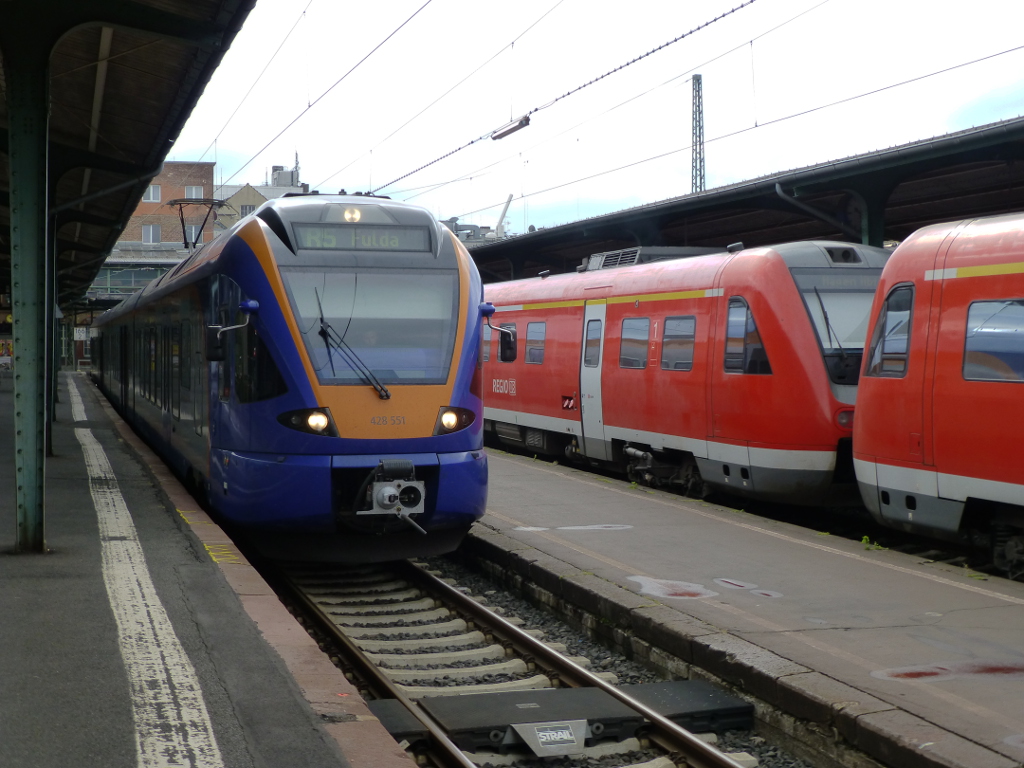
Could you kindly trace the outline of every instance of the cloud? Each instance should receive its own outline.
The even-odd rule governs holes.
[[[982,125],[1024,114],[1024,78],[1014,83],[988,92],[956,109],[949,117],[946,129],[950,132],[970,127]]]

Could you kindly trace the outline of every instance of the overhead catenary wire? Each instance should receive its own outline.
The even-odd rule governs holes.
[[[669,79],[642,92],[635,94],[613,106],[606,109],[536,143],[525,151],[531,151],[574,131],[586,124],[611,113],[685,77],[741,49],[782,28],[832,1],[822,0],[815,5],[800,12],[753,37],[753,38],[700,63]],[[479,177],[492,168],[522,155],[522,150],[510,154],[503,158],[492,162],[475,170],[450,180],[428,184],[411,189],[391,192],[398,197],[406,192],[414,192],[418,194],[401,198],[407,201],[452,184]]]
[[[409,23],[433,1],[427,0],[423,4],[344,74],[296,116],[256,153],[232,174],[224,183],[228,182],[247,167],[289,129],[335,88],[355,71],[366,61]]]
[[[1024,50],[1024,44],[922,75],[804,110],[714,137],[705,141],[706,144],[724,140],[843,104],[851,102],[959,69],[993,59],[997,57]],[[665,158],[691,149],[690,144],[660,154],[549,187],[542,190],[521,194],[522,199],[554,191],[562,188]],[[504,201],[459,214],[461,217],[490,210],[505,204]]]
[[[505,51],[510,48],[548,16],[564,2],[564,0],[558,0],[555,4],[545,12],[510,42],[497,51],[485,61],[425,107],[377,143],[367,152],[353,160],[314,186],[314,188],[319,188],[335,177],[372,152],[394,136],[446,97],[457,88],[463,84]]]
[[[555,98],[544,104],[530,110],[523,115],[524,119],[542,110],[546,109],[580,91],[686,38],[756,2],[756,0],[746,0],[739,5],[719,15],[635,58]],[[371,191],[376,193],[445,159],[468,147],[492,136],[497,131],[491,131],[458,147],[431,161]]]
[[[214,137],[210,144],[184,174],[183,179],[187,180],[198,165],[216,144],[218,140],[230,124],[262,78],[299,24],[303,19],[314,0],[309,0],[291,27],[285,35],[276,49],[240,100],[231,114]],[[144,216],[137,222],[141,225],[151,221],[156,216],[165,214],[153,213]],[[223,181],[219,186],[214,178],[214,188],[210,196],[215,197],[218,190],[224,187]]]

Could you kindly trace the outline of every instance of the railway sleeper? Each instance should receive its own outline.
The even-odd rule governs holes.
[[[330,606],[332,616],[340,617],[345,616],[361,619],[369,616],[392,615],[400,615],[429,612],[438,607],[436,601],[428,597],[422,597],[422,593],[417,591],[410,595],[416,599],[391,602],[358,603],[350,601],[339,602],[325,600],[321,595],[314,595],[316,604],[324,606]]]
[[[430,649],[442,647],[449,648],[465,648],[473,646],[483,646],[487,641],[485,635],[477,631],[440,638],[433,637],[416,639],[392,640],[380,640],[365,638],[353,638],[358,646],[368,654],[395,654],[406,653],[410,651],[425,651]]]
[[[451,616],[451,612],[445,608],[436,608],[438,609],[404,613],[374,614],[356,614],[327,610],[327,614],[333,622],[340,626],[375,626],[384,625],[392,627],[398,627],[414,631],[425,628],[421,626],[412,626],[424,622],[439,622]]]
[[[458,696],[471,692],[475,694],[480,693],[495,693],[509,691],[533,690],[553,687],[553,683],[547,675],[539,674],[526,678],[498,683],[491,683],[468,686],[414,686],[397,683],[405,695],[415,700],[432,697],[449,696]]]
[[[447,635],[453,635],[466,632],[468,628],[467,622],[462,619],[454,619],[445,622],[415,626],[369,626],[357,627],[335,622],[336,626],[348,636],[352,638],[378,638],[401,634],[405,636],[401,639],[411,639],[415,637],[426,638],[443,638],[447,641]]]
[[[388,668],[425,668],[433,664],[439,664],[470,661],[477,662],[493,661],[506,658],[508,654],[504,646],[493,644],[480,647],[458,650],[447,650],[430,653],[383,653],[370,651],[364,647],[367,656],[375,663]]]
[[[522,676],[531,672],[524,659],[514,658],[499,663],[462,667],[445,667],[401,669],[395,668],[383,668],[384,673],[395,682],[411,682],[428,679],[465,681],[492,675]],[[435,654],[428,664],[439,665],[455,661],[447,654]]]
[[[330,598],[335,598],[339,605],[365,605],[372,602],[383,606],[386,602],[400,602],[406,600],[412,600],[420,597],[423,593],[415,589],[374,592],[368,594],[366,590],[358,592],[354,590],[332,589],[328,587],[303,587],[307,595],[316,599],[317,602]]]

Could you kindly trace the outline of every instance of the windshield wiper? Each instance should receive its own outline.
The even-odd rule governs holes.
[[[831,325],[828,314],[826,310],[822,299],[816,285],[813,289],[819,303],[826,325],[830,346],[834,335],[836,347],[839,349],[841,358],[845,361],[846,354],[838,338],[838,334],[834,330]]]
[[[333,360],[335,350],[347,364],[364,378],[377,392],[380,399],[385,400],[390,399],[391,395],[389,391],[357,354],[326,320],[324,316],[320,299],[318,292],[314,289],[318,304],[320,328],[318,334],[324,341],[328,351],[328,356],[331,367],[332,377],[336,377]]]

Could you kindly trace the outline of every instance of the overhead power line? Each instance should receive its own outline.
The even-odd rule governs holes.
[[[706,144],[738,136],[753,131],[857,100],[986,61],[1008,54],[1024,50],[1024,44],[995,53],[865,92],[760,123],[706,140]],[[559,184],[540,190],[521,195],[520,199],[531,197],[604,176],[677,154],[692,149],[690,145],[664,152],[660,154]],[[459,214],[460,218],[493,209],[505,204],[504,201]]]
[[[370,154],[377,148],[390,139],[446,97],[505,51],[510,48],[562,4],[565,0],[557,0],[557,2],[511,41],[496,52],[472,71],[412,117],[376,144],[372,148],[333,173],[321,182],[315,185],[314,188],[319,188],[336,176],[351,167],[354,163]]]
[[[341,77],[297,115],[277,134],[223,183],[229,182],[257,158],[274,142],[342,82],[419,14],[433,0],[427,0],[403,22],[390,33]]]
[[[746,0],[739,5],[730,10],[725,12],[663,44],[563,94],[540,106],[536,107],[523,115],[519,120],[528,120],[529,116],[552,106],[562,100],[644,59],[661,50],[694,34],[752,4],[757,0]],[[372,190],[373,194],[435,164],[476,143],[491,137],[504,127],[480,136],[424,165]]]
[[[544,144],[559,138],[596,119],[603,117],[687,76],[710,65],[715,62],[782,28],[830,2],[830,0],[822,0],[815,5],[798,13],[786,20],[755,36],[751,39],[700,63],[673,77],[640,93],[635,94],[595,115],[587,118],[535,144],[526,151],[531,151]],[[390,193],[396,195],[406,192],[417,192],[403,199],[407,201],[449,185],[479,177],[486,171],[523,154],[522,150],[452,179]]]

